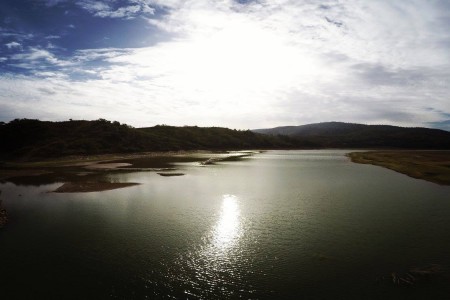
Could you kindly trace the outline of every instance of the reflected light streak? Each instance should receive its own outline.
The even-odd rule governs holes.
[[[213,230],[212,236],[213,236],[212,246],[217,250],[226,250],[230,248],[237,242],[239,235],[240,228],[238,200],[236,196],[232,195],[224,195],[223,198],[221,211],[219,220]]]
[[[187,263],[187,270],[195,270],[195,280],[192,279],[192,273],[188,273],[180,279],[191,287],[184,292],[188,295],[195,297],[202,297],[199,295],[206,295],[211,291],[220,289],[220,293],[224,294],[233,295],[233,291],[223,285],[233,285],[239,276],[239,267],[241,263],[240,247],[239,243],[243,233],[241,221],[238,197],[226,194],[222,196],[222,202],[219,213],[219,218],[208,234],[203,240],[204,243],[197,249],[188,253],[186,257],[181,257],[179,261],[181,268]],[[200,285],[193,286],[197,281]],[[205,290],[205,286],[209,287],[209,290]]]

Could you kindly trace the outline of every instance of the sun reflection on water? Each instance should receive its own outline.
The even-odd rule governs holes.
[[[224,195],[223,197],[221,210],[219,219],[212,232],[212,241],[211,246],[214,250],[219,251],[225,251],[231,249],[235,245],[238,240],[239,236],[239,229],[240,225],[239,220],[239,213],[238,198],[233,195]]]
[[[245,262],[242,258],[241,240],[244,231],[242,223],[238,197],[234,195],[226,194],[222,196],[221,205],[218,211],[218,219],[204,237],[202,243],[178,259],[179,268],[184,271],[176,276],[186,285],[185,295],[193,297],[208,298],[212,295],[219,293],[223,295],[233,295],[234,291],[234,285],[242,285],[241,278],[240,269]]]

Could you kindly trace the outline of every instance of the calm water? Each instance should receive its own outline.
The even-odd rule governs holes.
[[[411,267],[438,264],[448,271],[450,266],[450,188],[418,180],[378,167],[351,163],[345,156],[345,151],[271,151],[242,160],[201,167],[191,163],[179,166],[186,175],[179,177],[162,177],[153,172],[109,174],[111,180],[143,183],[138,186],[112,191],[77,194],[47,194],[61,183],[37,186],[22,186],[7,182],[0,185],[4,207],[8,210],[11,221],[0,233],[0,299],[9,299],[242,299],[450,299],[450,281],[447,275],[409,287],[395,287],[387,280],[379,282],[379,278],[390,275],[392,271],[405,272]]]

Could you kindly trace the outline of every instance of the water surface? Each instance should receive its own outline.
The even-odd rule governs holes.
[[[185,175],[177,177],[163,177],[153,172],[110,173],[109,180],[120,182],[137,182],[141,185],[118,190],[88,193],[64,194],[47,193],[62,184],[16,185],[10,182],[1,184],[3,206],[8,210],[11,221],[0,233],[0,293],[6,294],[6,299],[170,299],[293,299],[449,299],[450,282],[446,275],[409,287],[398,287],[381,278],[390,276],[391,272],[406,272],[410,267],[437,264],[447,269],[450,265],[450,217],[450,188],[419,180],[379,167],[351,163],[345,155],[346,151],[323,150],[319,151],[271,151],[242,159],[203,167],[191,162],[177,165]]]

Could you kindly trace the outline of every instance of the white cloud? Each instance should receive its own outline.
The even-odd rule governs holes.
[[[154,15],[154,10],[146,0],[129,0],[125,6],[119,6],[115,5],[115,1],[103,1],[85,0],[79,2],[78,5],[91,13],[95,16],[103,18],[120,18],[131,19],[136,17],[140,15]]]
[[[148,21],[174,37],[170,40],[151,47],[136,49],[89,49],[77,51],[69,63],[96,77],[82,81],[71,81],[64,77],[48,74],[48,79],[19,78],[22,86],[27,87],[24,91],[16,91],[17,98],[24,99],[31,94],[43,112],[46,105],[51,105],[50,115],[68,118],[91,118],[105,117],[138,126],[146,126],[161,123],[180,125],[190,124],[227,126],[234,128],[255,128],[283,125],[292,125],[333,120],[377,124],[384,123],[411,126],[419,126],[441,121],[449,113],[450,77],[450,16],[445,2],[410,1],[406,2],[349,0],[345,2],[330,0],[321,2],[284,0],[256,1],[242,5],[230,0],[218,1],[187,0],[183,1],[133,0],[122,11],[112,6],[113,2],[82,2],[93,6],[84,7],[95,14],[104,13],[103,17],[134,16],[144,4],[149,7],[164,6],[168,13]],[[36,49],[15,59],[23,61],[39,59],[51,62],[57,58],[45,50]],[[3,78],[0,82],[0,94],[14,93]],[[94,61],[104,61],[100,66],[89,64]],[[5,96],[0,96],[0,103],[7,101]]]
[[[14,61],[16,66],[28,69],[34,68],[37,66],[44,67],[46,66],[42,64],[48,64],[54,66],[61,67],[65,67],[73,64],[68,61],[57,58],[56,56],[47,50],[39,48],[33,47],[29,47],[28,51],[14,54],[10,56],[10,60]]]
[[[4,45],[9,49],[20,48],[23,46],[20,43],[16,42],[12,41],[14,42],[11,42]]]
[[[77,62],[85,62],[97,60],[106,60],[119,56],[132,52],[133,50],[129,49],[113,48],[102,48],[98,49],[91,49],[77,50],[74,55],[73,60]]]
[[[6,29],[0,27],[0,39],[10,38],[14,38],[17,41],[24,41],[33,39],[35,36],[32,34],[20,32],[15,31]]]
[[[87,1],[81,1],[77,4],[79,5],[84,9],[90,12],[95,14],[96,13],[104,11],[110,11],[111,8],[107,3],[99,1],[85,0]]]

